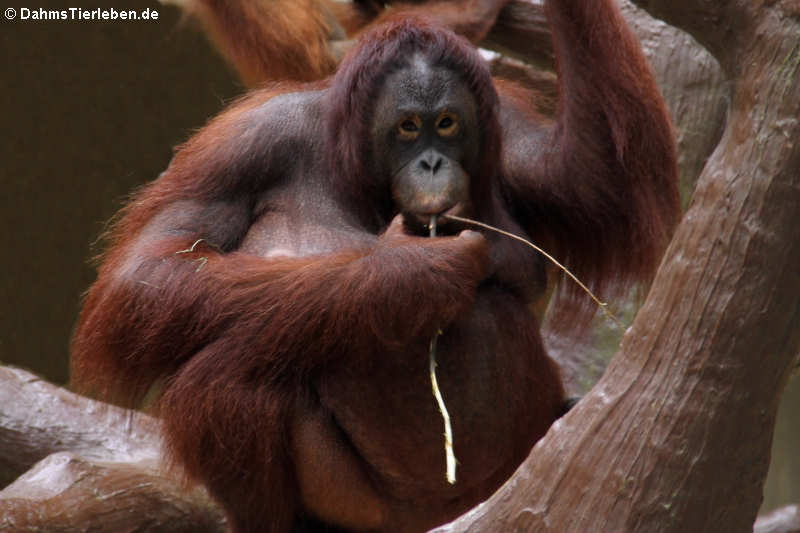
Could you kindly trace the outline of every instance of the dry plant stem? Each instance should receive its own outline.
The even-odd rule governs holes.
[[[454,453],[452,427],[450,417],[440,390],[438,384],[436,373],[436,357],[437,341],[438,337],[441,332],[439,331],[433,337],[430,343],[429,359],[430,363],[430,377],[433,393],[436,400],[444,422],[444,428],[446,463],[446,479],[451,485],[456,483],[456,459]],[[437,230],[437,215],[432,215],[429,227],[430,233],[430,237],[435,237]]]
[[[478,221],[453,215],[441,215],[447,218],[453,220],[475,225],[498,233],[517,240],[526,244],[542,254],[551,262],[564,272],[583,289],[600,308],[605,315],[621,328],[625,326],[614,314],[609,311],[607,302],[603,302],[596,297],[587,286],[583,283],[565,267],[549,254],[541,248],[527,240],[514,234]]]

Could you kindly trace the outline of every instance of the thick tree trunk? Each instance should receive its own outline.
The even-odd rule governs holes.
[[[730,117],[720,143],[705,168],[690,207],[671,244],[648,297],[603,378],[585,398],[540,441],[514,477],[484,505],[440,531],[637,531],[660,532],[713,531],[751,531],[760,504],[778,401],[800,349],[800,242],[796,235],[800,206],[800,6],[797,2],[644,0],[640,3],[674,24],[684,26],[716,55],[733,84]]]

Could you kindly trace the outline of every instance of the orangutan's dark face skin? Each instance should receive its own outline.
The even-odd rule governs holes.
[[[448,69],[440,66],[432,67],[417,55],[408,65],[388,76],[378,97],[372,124],[372,147],[374,171],[378,176],[389,176],[393,199],[398,210],[404,214],[409,225],[426,225],[432,215],[453,214],[468,215],[470,210],[470,178],[476,171],[480,141],[474,98],[461,78]]]

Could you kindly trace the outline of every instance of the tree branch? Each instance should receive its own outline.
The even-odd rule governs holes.
[[[758,518],[754,527],[754,533],[800,533],[800,506],[796,505],[791,505],[777,509],[766,515]]]
[[[739,69],[748,67],[736,60],[747,54],[748,47],[762,36],[763,22],[767,17],[776,21],[787,19],[791,22],[800,20],[800,3],[796,0],[777,0],[769,2],[753,2],[745,0],[632,0],[635,4],[671,25],[686,30],[715,56],[729,75],[736,76]]]
[[[0,492],[0,530],[53,531],[135,531],[154,530],[182,532],[225,532],[225,522],[221,512],[200,487],[189,490],[176,480],[176,474],[162,473],[159,424],[151,417],[91,400],[54,386],[25,371],[8,367],[0,367],[0,472],[5,484],[32,466],[30,470]]]
[[[693,202],[671,244],[645,304],[624,339],[621,349],[596,387],[540,441],[514,477],[484,505],[440,531],[531,530],[546,532],[644,530],[653,532],[714,531],[750,531],[760,503],[778,401],[793,368],[800,345],[800,244],[794,232],[800,213],[800,144],[792,141],[800,137],[800,84],[796,83],[800,62],[797,40],[800,30],[797,19],[775,17],[772,9],[763,6],[764,14],[756,19],[753,39],[724,54],[728,65],[740,64],[729,120],[721,142],[703,171]],[[720,2],[715,17],[728,17],[722,27],[731,27],[752,13],[748,2]],[[713,42],[717,30],[712,17],[701,19]],[[675,9],[687,11],[690,2],[676,2]],[[700,2],[699,7],[710,9],[711,2]]]
[[[10,367],[0,367],[0,434],[0,483],[7,484],[40,460],[54,453],[68,451],[87,458],[105,460],[111,458],[135,461],[160,457],[160,446],[154,436],[159,431],[155,419],[137,413],[91,400],[50,384],[23,370]]]

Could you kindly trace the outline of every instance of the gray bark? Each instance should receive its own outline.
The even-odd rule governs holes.
[[[587,396],[540,441],[512,479],[484,505],[440,531],[637,531],[660,532],[711,531],[751,531],[761,500],[777,406],[784,387],[796,363],[800,339],[800,242],[796,237],[796,221],[800,219],[800,93],[800,5],[796,2],[753,3],[748,1],[644,0],[639,2],[674,24],[686,28],[699,42],[715,53],[733,90],[723,137],[704,169],[691,204],[665,256],[648,297],[603,377]]]

